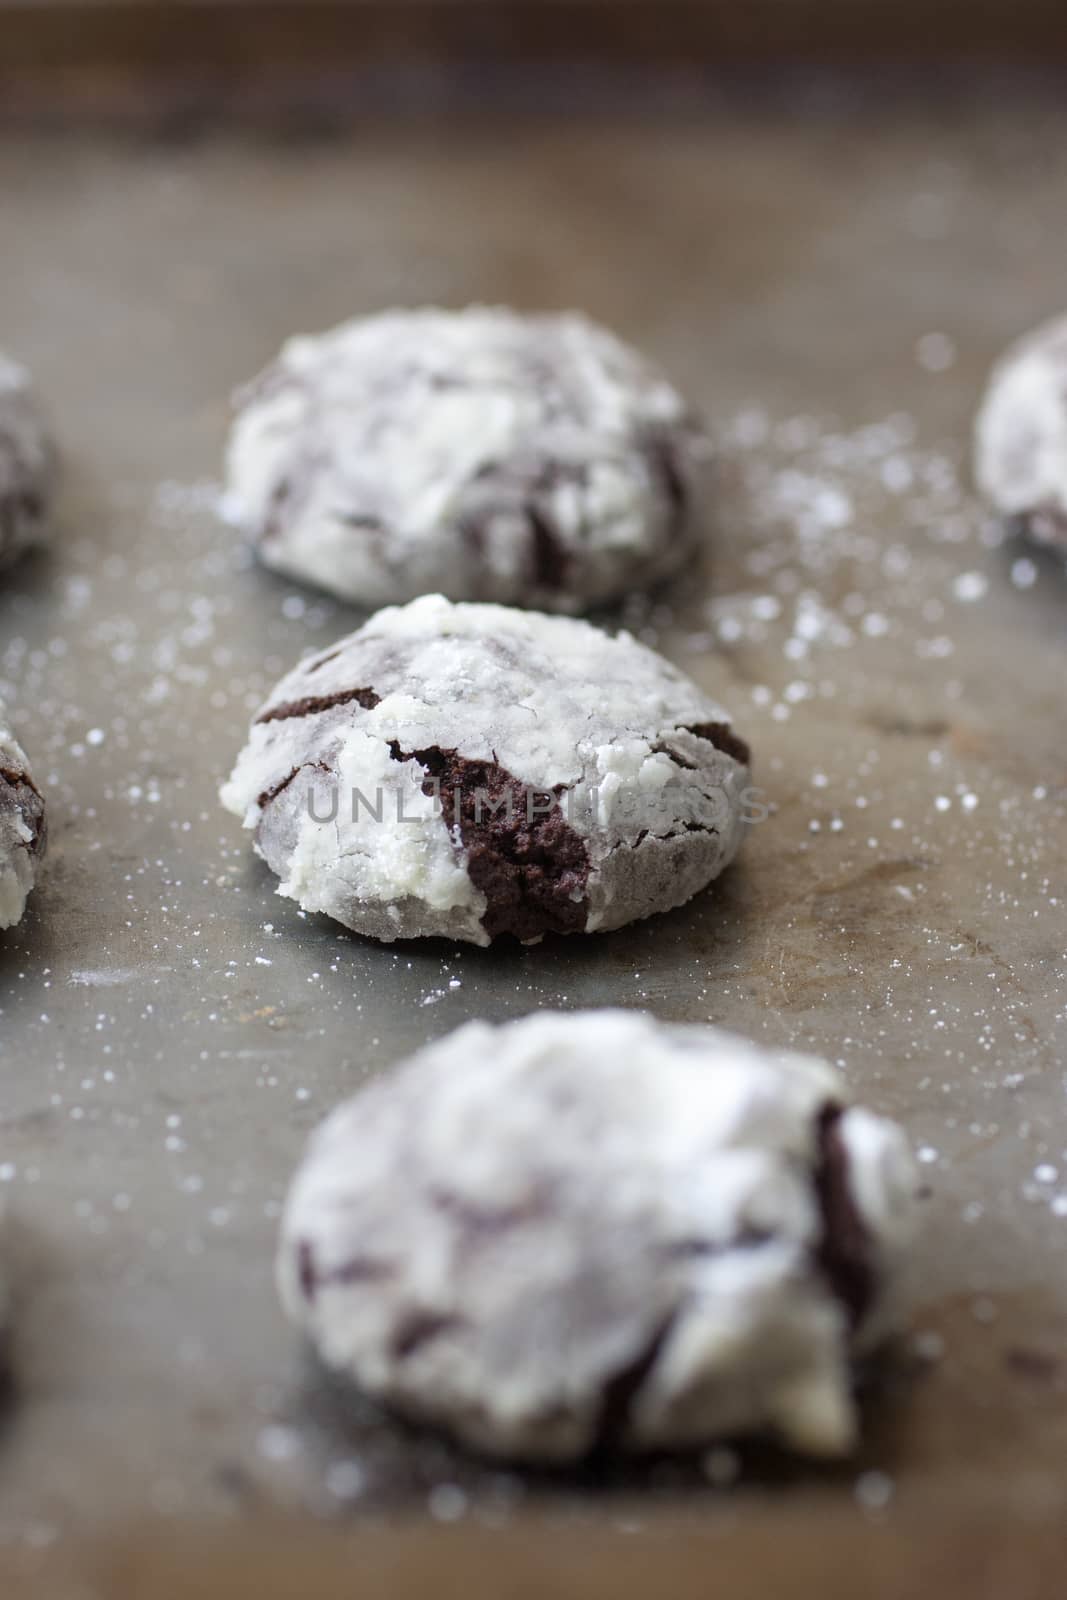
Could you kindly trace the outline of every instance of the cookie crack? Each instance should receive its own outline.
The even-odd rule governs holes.
[[[314,1302],[320,1289],[328,1287],[340,1287],[363,1283],[379,1283],[395,1278],[398,1272],[398,1264],[387,1259],[363,1255],[353,1256],[338,1266],[325,1271],[318,1268],[312,1243],[307,1239],[300,1241],[297,1250],[297,1275],[302,1294],[309,1303]]]
[[[689,771],[699,771],[697,764],[669,745],[663,742],[658,742],[650,747],[650,754],[664,754],[679,768]]]
[[[534,791],[494,760],[465,758],[452,749],[437,747],[405,752],[395,740],[389,743],[394,761],[416,761],[424,770],[423,794],[437,796],[446,825],[457,833],[467,856],[468,876],[487,901],[481,922],[490,939],[506,933],[527,942],[550,932],[567,933],[583,931],[587,922],[590,863],[586,843],[564,817],[557,803],[547,812],[529,805],[531,795],[559,794],[559,790]]]
[[[632,1360],[608,1378],[602,1389],[598,1416],[590,1453],[592,1457],[607,1456],[626,1441],[637,1402],[648,1381],[681,1313],[680,1307],[675,1307],[659,1320]]]
[[[31,839],[18,842],[30,855],[39,856],[44,852],[47,835],[44,798],[27,772],[9,768],[0,768],[0,782],[7,791],[11,799],[11,808],[30,830]]]
[[[820,1111],[817,1126],[817,1160],[814,1176],[814,1185],[822,1223],[821,1237],[815,1252],[816,1260],[835,1297],[845,1309],[853,1329],[861,1324],[874,1299],[876,1276],[869,1234],[850,1187],[850,1164],[848,1150],[841,1132],[842,1107],[829,1103]]]
[[[568,554],[550,521],[535,503],[531,502],[525,507],[531,534],[533,561],[533,578],[537,587],[552,591],[558,591],[564,588],[570,564]]]
[[[679,823],[663,834],[654,833],[651,829],[642,829],[632,841],[623,839],[611,846],[607,853],[611,855],[620,850],[636,849],[649,839],[660,844],[695,833],[701,833],[718,838],[720,829],[712,824],[692,820]]]
[[[261,725],[279,721],[303,718],[352,703],[368,711],[373,710],[380,702],[380,696],[370,687],[359,687],[322,696],[308,696],[269,708],[256,717],[255,724]]]
[[[401,1320],[393,1332],[390,1341],[390,1354],[394,1360],[401,1361],[410,1358],[417,1350],[446,1333],[456,1331],[467,1326],[466,1320],[452,1313],[424,1311],[414,1311]]]
[[[257,806],[261,811],[287,789],[292,782],[305,770],[316,770],[326,773],[330,773],[332,769],[325,762],[317,760],[300,763],[294,766],[286,776],[260,793],[257,798]]]
[[[725,1255],[737,1251],[756,1249],[774,1242],[775,1236],[771,1230],[748,1224],[739,1230],[727,1240],[718,1240],[696,1235],[683,1236],[672,1241],[664,1247],[664,1255],[669,1261],[689,1261]]]
[[[681,730],[712,744],[715,748],[746,766],[751,764],[751,751],[749,745],[734,732],[730,724],[720,721],[709,721],[688,725],[681,725]]]

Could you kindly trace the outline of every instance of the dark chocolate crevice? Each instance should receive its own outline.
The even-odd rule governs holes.
[[[840,1131],[842,1107],[830,1104],[820,1112],[817,1126],[818,1157],[814,1177],[815,1187],[822,1223],[822,1235],[816,1253],[816,1259],[835,1296],[845,1308],[853,1329],[862,1322],[874,1298],[876,1279],[869,1235],[851,1190],[848,1151]]]
[[[380,517],[371,513],[357,512],[336,512],[337,519],[347,527],[357,530],[376,533],[381,533],[383,529],[383,523]]]
[[[1009,532],[1044,547],[1062,548],[1067,546],[1067,512],[1055,505],[1043,505],[1025,512],[1016,514],[1009,518]]]
[[[746,766],[751,763],[751,753],[749,745],[733,731],[729,724],[715,721],[711,721],[685,726],[683,730],[710,743],[717,749]]]
[[[463,1319],[452,1314],[415,1311],[401,1321],[395,1329],[390,1342],[390,1351],[395,1360],[406,1359],[427,1343],[445,1333],[464,1326]]]
[[[553,591],[561,590],[564,586],[569,566],[568,554],[558,537],[550,521],[535,503],[531,502],[525,507],[531,533],[533,561],[533,580],[537,587]]]
[[[305,1299],[312,1303],[321,1288],[366,1283],[378,1283],[395,1277],[397,1269],[395,1264],[387,1259],[368,1256],[355,1256],[338,1266],[326,1271],[319,1270],[315,1261],[313,1248],[309,1240],[301,1240],[297,1248],[298,1280]]]
[[[261,536],[264,542],[274,542],[281,534],[286,505],[292,494],[292,484],[290,478],[284,477],[275,484],[270,493],[264,513]]]
[[[642,829],[632,842],[626,839],[620,840],[609,849],[608,854],[613,854],[618,851],[636,849],[650,837],[659,843],[666,843],[693,833],[703,833],[717,838],[720,831],[718,827],[693,820],[678,823],[664,834],[655,834],[649,829]]]
[[[606,1381],[601,1395],[600,1408],[590,1454],[594,1458],[608,1456],[617,1448],[626,1442],[636,1402],[652,1371],[676,1323],[679,1313],[677,1307],[660,1320],[634,1358]]]
[[[257,725],[309,716],[351,703],[355,703],[365,710],[373,710],[380,702],[380,696],[371,688],[362,687],[349,690],[342,690],[326,696],[309,696],[272,707],[259,715],[255,720]]]
[[[262,810],[288,788],[288,787],[304,770],[313,769],[328,773],[332,770],[324,761],[311,761],[294,766],[286,776],[273,785],[261,792],[257,798],[257,806]]]
[[[14,811],[30,830],[31,838],[24,843],[24,847],[31,855],[39,856],[44,853],[47,837],[44,799],[27,773],[0,767],[0,812]]]
[[[667,744],[660,742],[650,747],[651,754],[665,754],[677,766],[685,770],[694,771],[699,770],[694,762],[688,759],[678,751]]]
[[[393,741],[390,747],[394,761],[416,760],[426,774],[422,792],[439,797],[442,815],[448,827],[457,830],[466,853],[468,876],[487,901],[481,924],[491,939],[506,933],[526,942],[549,932],[568,933],[584,930],[588,913],[587,888],[590,866],[586,844],[564,817],[557,803],[547,812],[528,804],[535,792],[494,761],[469,759],[441,747],[405,752]]]
[[[700,1236],[689,1236],[673,1240],[665,1248],[664,1255],[670,1260],[689,1260],[725,1254],[737,1250],[755,1249],[774,1241],[775,1235],[771,1230],[750,1226],[744,1228],[728,1241],[715,1240]]]
[[[310,1303],[315,1300],[318,1284],[313,1248],[309,1241],[303,1240],[299,1243],[297,1252],[298,1280],[303,1297]]]

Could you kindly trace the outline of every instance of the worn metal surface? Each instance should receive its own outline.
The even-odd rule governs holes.
[[[209,141],[183,147],[15,142],[0,146],[0,341],[33,365],[54,413],[69,465],[56,552],[17,569],[0,591],[0,677],[50,800],[52,855],[24,926],[0,942],[0,1169],[10,1217],[4,1248],[16,1294],[16,1400],[0,1442],[0,1535],[32,1545],[146,1510],[190,1518],[293,1503],[324,1511],[403,1505],[504,1517],[547,1494],[585,1515],[642,1519],[675,1494],[698,1495],[707,1516],[774,1516],[779,1502],[951,1505],[965,1514],[1056,1515],[1067,1496],[1067,1148],[1064,1015],[1067,585],[1060,564],[998,543],[966,491],[965,449],[975,391],[1002,342],[1061,303],[1067,236],[1067,115],[1048,104],[969,99],[937,111],[845,97],[688,118],[378,128],[321,145]],[[393,302],[481,300],[585,307],[657,355],[715,418],[722,445],[721,493],[705,583],[636,620],[733,709],[775,808],[721,888],[678,913],[608,937],[489,951],[363,944],[283,903],[214,797],[255,704],[283,667],[353,625],[356,614],[254,569],[210,510],[230,387],[260,366],[285,334]],[[658,1468],[639,1491],[536,1486],[469,1464],[367,1416],[341,1419],[301,1362],[275,1304],[270,1263],[278,1205],[307,1131],[331,1104],[411,1047],[467,1018],[611,1001],[723,1024],[830,1055],[867,1100],[902,1117],[923,1152],[931,1193],[915,1272],[919,1345],[872,1408],[864,1457],[839,1472],[793,1472],[755,1460],[730,1490]]]

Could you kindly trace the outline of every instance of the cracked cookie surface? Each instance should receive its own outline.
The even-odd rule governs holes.
[[[25,371],[0,353],[0,570],[25,551],[46,537],[55,467],[55,452],[42,421]]]
[[[520,315],[504,309],[475,307],[464,311],[392,311],[348,322],[320,336],[290,339],[273,365],[240,394],[228,449],[225,512],[252,537],[265,564],[367,607],[401,603],[427,592],[562,611],[580,610],[656,584],[683,565],[693,547],[694,470],[707,445],[688,408],[660,372],[607,331],[576,314]]]
[[[841,1455],[855,1443],[857,1424],[849,1377],[852,1355],[876,1341],[893,1321],[896,1270],[913,1233],[916,1175],[904,1137],[894,1124],[848,1104],[843,1082],[824,1061],[767,1050],[711,1027],[665,1025],[640,1012],[538,1013],[498,1028],[474,1021],[427,1048],[337,1109],[314,1135],[290,1190],[282,1227],[277,1273],[283,1304],[326,1363],[402,1413],[444,1428],[479,1450],[516,1459],[567,1461],[608,1450],[628,1452],[697,1446],[723,1436],[765,1431],[810,1454]]]
[[[604,931],[686,902],[728,866],[740,843],[749,775],[747,746],[732,729],[728,714],[664,659],[623,633],[613,638],[578,620],[430,597],[378,613],[354,634],[307,660],[280,682],[256,718],[222,799],[254,834],[255,848],[281,880],[279,892],[379,940],[434,934],[484,945],[504,933],[529,943],[547,934]]]
[[[1006,518],[1013,529],[1033,541],[1067,550],[1067,317],[1061,317],[1036,329],[1012,346],[994,368],[977,418],[975,430],[975,474],[978,486],[991,505]]]
[[[0,931],[20,922],[45,849],[46,833],[44,801],[33,779],[27,758],[11,729],[4,704],[0,700]]]

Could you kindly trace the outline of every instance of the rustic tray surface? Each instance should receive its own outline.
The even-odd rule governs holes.
[[[1067,235],[1067,115],[1050,99],[960,95],[949,108],[836,91],[741,111],[613,116],[382,125],[318,143],[216,137],[183,144],[15,138],[0,144],[0,343],[32,365],[54,412],[68,467],[56,552],[19,567],[0,591],[0,679],[50,797],[49,867],[23,927],[0,942],[0,1163],[17,1308],[16,1403],[0,1448],[0,1537],[27,1557],[72,1533],[156,1514],[191,1520],[291,1508],[344,1519],[395,1509],[497,1524],[546,1505],[597,1525],[650,1524],[685,1503],[718,1527],[766,1527],[806,1506],[839,1538],[853,1513],[1056,1522],[1067,1498],[1067,1138],[1063,1118],[1067,761],[1063,745],[1067,590],[1062,564],[998,539],[967,488],[971,410],[989,362],[1008,338],[1062,305]],[[291,333],[392,303],[582,305],[659,357],[712,416],[721,444],[720,498],[705,583],[629,619],[732,708],[775,809],[720,889],[676,914],[606,938],[491,951],[364,944],[282,902],[215,797],[256,703],[287,664],[356,624],[358,614],[257,570],[212,513],[229,392]],[[923,1155],[931,1195],[916,1274],[916,1335],[875,1397],[862,1459],[839,1471],[811,1473],[755,1458],[732,1489],[710,1486],[698,1465],[608,1484],[535,1484],[467,1462],[359,1412],[339,1419],[276,1310],[270,1264],[279,1203],[307,1132],[330,1105],[411,1048],[468,1018],[607,1002],[718,1022],[837,1059],[863,1098],[903,1118]]]

